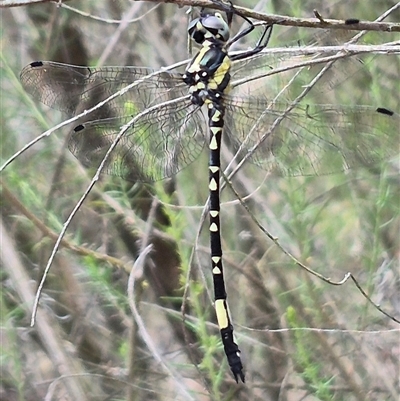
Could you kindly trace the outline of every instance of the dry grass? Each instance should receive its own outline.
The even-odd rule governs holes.
[[[1,269],[1,334],[2,354],[0,400],[225,400],[395,400],[399,391],[399,326],[372,306],[351,281],[341,286],[329,285],[301,269],[279,250],[256,225],[227,186],[222,195],[223,245],[230,307],[246,370],[246,385],[235,385],[224,358],[212,306],[212,284],[209,269],[208,231],[201,218],[207,195],[207,153],[173,179],[147,187],[104,175],[75,217],[52,266],[43,291],[35,327],[29,328],[34,294],[56,238],[67,217],[88,184],[93,173],[83,169],[67,150],[66,142],[69,126],[36,144],[7,167],[2,174]],[[386,160],[382,165],[366,166],[341,174],[311,177],[280,177],[250,165],[241,169],[231,181],[261,225],[268,228],[286,249],[319,274],[339,282],[348,271],[355,276],[366,293],[389,314],[400,318],[399,267],[400,182],[398,161]],[[120,1],[67,2],[87,12],[85,16],[50,4],[10,9],[2,11],[1,146],[3,161],[40,134],[66,117],[30,100],[17,81],[20,69],[33,60],[50,60],[83,65],[127,65],[164,66],[187,58],[185,10],[171,3],[149,11],[155,4]],[[339,61],[337,72],[317,86],[306,102],[381,105],[400,113],[398,79],[400,72],[399,55],[363,56],[368,63]],[[327,1],[327,8],[317,9],[326,18],[356,18],[374,20],[394,3],[387,0],[359,10],[356,1],[337,2]],[[264,7],[264,12],[310,18],[315,2],[279,1],[275,9]],[[148,243],[154,247],[142,270],[136,264],[134,293],[127,281],[136,258]],[[273,47],[297,40],[297,31],[274,27]],[[93,19],[89,16],[120,20],[124,14],[131,20],[143,16],[125,27]],[[395,34],[380,33],[366,40],[375,45],[397,39]],[[283,82],[271,77],[270,88]],[[390,21],[400,21],[398,9]],[[238,18],[234,30],[242,23]]]

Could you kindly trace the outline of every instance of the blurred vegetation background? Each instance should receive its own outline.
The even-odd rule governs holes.
[[[2,174],[1,211],[1,401],[76,400],[396,400],[399,393],[399,326],[374,308],[350,280],[342,286],[332,286],[301,270],[259,230],[228,187],[222,195],[222,235],[229,304],[246,371],[246,385],[236,385],[227,367],[214,315],[207,226],[201,218],[207,196],[207,153],[172,179],[150,185],[128,183],[116,177],[103,176],[75,217],[66,235],[66,244],[58,252],[42,292],[36,326],[30,327],[33,298],[58,233],[94,174],[84,169],[68,151],[66,144],[70,126],[49,136],[18,157]],[[400,318],[399,235],[400,213],[399,161],[385,160],[382,165],[364,166],[345,173],[311,177],[279,177],[251,166],[242,169],[232,182],[256,217],[291,253],[317,272],[337,282],[351,271],[367,294],[388,313]],[[31,100],[19,83],[19,71],[33,60],[49,60],[80,65],[137,65],[158,68],[189,58],[186,29],[188,22],[187,9],[176,5],[126,1],[66,1],[62,8],[49,3],[2,10],[1,39],[1,149],[2,163],[34,138],[66,117]],[[345,63],[331,87],[323,84],[314,101],[388,107],[400,113],[400,57],[384,54],[354,62],[357,70],[352,74]],[[386,0],[363,2],[354,1],[264,1],[234,2],[257,11],[297,17],[312,17],[316,8],[324,18],[374,20],[397,2]],[[296,44],[300,37],[307,43],[322,37],[334,44],[339,31],[321,35],[314,30],[275,27],[270,47]],[[147,243],[153,246],[143,270],[135,270],[135,291],[128,296],[128,276],[139,253]],[[381,33],[370,36],[369,43],[377,44],[400,39],[400,34]],[[244,21],[235,17],[232,30],[236,32]],[[399,8],[387,21],[400,22]],[[136,304],[136,316],[129,306],[129,299]],[[259,31],[248,39],[253,44]],[[147,335],[137,327],[142,322]]]

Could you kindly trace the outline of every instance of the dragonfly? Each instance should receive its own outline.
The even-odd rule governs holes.
[[[325,174],[350,168],[357,165],[374,163],[391,158],[398,147],[399,114],[385,107],[313,105],[300,102],[303,85],[299,85],[299,96],[291,94],[296,100],[292,102],[280,101],[257,82],[276,72],[270,66],[263,51],[267,45],[272,27],[266,26],[255,47],[247,51],[231,52],[230,47],[253,30],[255,26],[243,16],[250,25],[231,39],[229,25],[220,13],[203,13],[188,26],[189,37],[201,47],[182,73],[141,67],[92,67],[68,65],[49,61],[37,61],[25,66],[20,76],[23,87],[35,99],[70,116],[83,115],[70,134],[69,149],[85,167],[97,167],[103,163],[103,172],[134,182],[153,182],[173,176],[197,159],[207,143],[209,150],[209,202],[208,206],[209,220],[211,265],[213,279],[216,316],[226,357],[236,382],[245,381],[244,369],[237,344],[234,337],[232,321],[228,310],[221,242],[220,199],[221,147],[227,138],[236,160],[249,161],[266,170],[286,175],[304,175]],[[91,114],[82,113],[90,108]]]

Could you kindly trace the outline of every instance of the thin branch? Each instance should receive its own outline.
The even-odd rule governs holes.
[[[33,336],[37,337],[48,355],[59,375],[65,375],[72,376],[75,372],[83,373],[84,369],[80,360],[76,360],[74,356],[74,351],[71,352],[71,348],[65,347],[65,340],[61,338],[58,322],[50,316],[43,309],[38,312],[38,319],[39,323]],[[1,240],[0,255],[0,262],[3,270],[10,278],[13,286],[17,292],[21,302],[19,307],[28,314],[31,313],[30,306],[34,297],[32,289],[30,277],[21,260],[21,256],[17,250],[9,232],[4,225],[0,215],[0,236]],[[67,392],[65,394],[68,398],[73,400],[88,401],[88,383],[85,384],[80,380],[73,379],[63,383]],[[24,341],[28,341],[29,334]]]
[[[2,0],[2,3],[0,4],[0,8],[5,8],[18,7],[34,5],[42,3],[59,3],[52,0]],[[69,1],[67,0],[62,0],[65,1]]]
[[[281,245],[277,237],[274,236],[264,227],[260,223],[243,200],[240,195],[233,186],[231,182],[225,174],[221,171],[222,176],[228,186],[232,191],[250,216],[252,220],[263,233],[286,255],[298,266],[310,274],[331,285],[340,286],[346,283],[350,279],[353,281],[357,288],[361,293],[373,306],[376,309],[387,317],[395,322],[400,324],[400,320],[383,310],[378,304],[374,302],[364,290],[353,274],[350,272],[346,273],[340,281],[335,281],[328,277],[326,277],[305,265]]]
[[[400,24],[391,22],[379,22],[361,21],[356,24],[348,24],[346,20],[327,19],[323,18],[323,22],[317,18],[299,18],[277,15],[261,13],[253,10],[235,5],[234,8],[236,13],[240,15],[270,24],[288,26],[327,29],[349,30],[360,31],[364,30],[373,31],[400,32]],[[150,2],[165,3],[175,3],[181,6],[189,6],[226,11],[226,6],[225,8],[217,3],[207,0],[145,0]],[[390,14],[400,8],[400,3],[397,3],[386,12],[385,16]]]
[[[142,245],[142,250],[133,267],[129,276],[128,285],[128,299],[130,308],[133,316],[138,327],[138,330],[147,347],[153,356],[157,363],[161,364],[171,378],[172,376],[175,381],[177,389],[184,395],[186,400],[195,400],[183,385],[183,377],[174,369],[166,363],[164,359],[160,354],[150,335],[147,330],[144,322],[136,306],[135,297],[135,278],[137,274],[143,271],[146,258],[151,251],[153,245],[148,245],[144,242]]]
[[[90,13],[88,13],[78,9],[79,8],[72,7],[63,3],[61,3],[59,7],[64,8],[82,16],[85,17],[98,21],[103,22],[108,24],[112,24],[131,23],[135,23],[140,21],[146,16],[155,10],[160,6],[160,4],[156,4],[156,5],[145,12],[138,17],[134,18],[130,18],[124,19],[112,19],[99,17],[94,15]]]
[[[19,212],[23,215],[47,237],[56,241],[59,235],[53,231],[24,206],[19,200],[0,179],[3,198],[8,202],[11,207]],[[129,272],[130,268],[128,264],[119,259],[75,244],[67,239],[63,238],[60,244],[67,249],[71,250],[77,254],[83,256],[89,256],[118,268],[121,268]]]
[[[400,32],[400,24],[391,22],[379,22],[361,21],[349,24],[347,20],[326,19],[318,13],[319,18],[298,18],[279,15],[261,13],[244,7],[234,6],[236,13],[240,15],[270,24],[286,26],[340,30],[346,30],[363,31],[361,30],[388,32]],[[210,0],[147,0],[145,1],[156,3],[167,3],[176,4],[180,7],[186,6],[220,10],[225,11],[227,9],[217,3]],[[61,2],[52,0],[5,0],[0,4],[0,8],[18,7],[42,3],[54,3],[57,7],[67,0]],[[384,14],[388,15],[400,8],[400,3],[397,3]]]

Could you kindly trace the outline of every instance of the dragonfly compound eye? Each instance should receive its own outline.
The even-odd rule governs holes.
[[[211,38],[220,40],[224,42],[227,42],[229,38],[229,29],[228,25],[224,20],[221,14],[217,13],[214,15],[207,15],[196,19],[191,22],[188,28],[188,32],[191,38],[197,43],[201,44],[207,39],[211,39]]]

